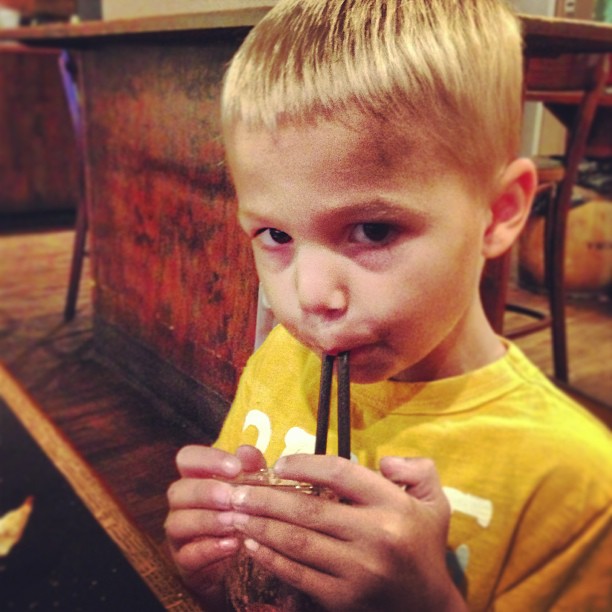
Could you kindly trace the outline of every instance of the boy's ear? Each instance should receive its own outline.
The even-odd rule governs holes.
[[[490,219],[485,232],[483,243],[483,256],[488,259],[500,256],[514,243],[522,229],[528,217],[537,185],[537,172],[535,166],[531,160],[526,158],[518,158],[510,163],[506,168],[500,179],[494,199],[490,203]]]

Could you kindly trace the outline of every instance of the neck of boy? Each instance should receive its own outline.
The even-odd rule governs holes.
[[[506,352],[506,346],[492,328],[481,306],[471,309],[470,314],[459,322],[451,332],[424,358],[407,369],[393,376],[391,380],[405,382],[427,382],[459,376],[482,368],[502,358]]]

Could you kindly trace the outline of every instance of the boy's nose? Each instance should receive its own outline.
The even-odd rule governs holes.
[[[345,283],[345,276],[338,260],[323,249],[306,249],[297,254],[295,266],[295,282],[299,303],[303,310],[309,314],[328,315],[337,315],[345,312],[347,305],[347,295]]]

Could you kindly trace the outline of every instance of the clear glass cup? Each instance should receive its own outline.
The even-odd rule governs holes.
[[[230,602],[237,612],[319,612],[323,610],[307,595],[282,581],[274,575],[258,565],[242,546],[234,558],[226,576],[226,590]],[[322,495],[333,497],[330,493],[312,484],[278,478],[272,470],[266,469],[251,473],[246,473],[231,481],[231,484],[272,487],[296,493]]]

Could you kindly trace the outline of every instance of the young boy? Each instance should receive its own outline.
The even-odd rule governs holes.
[[[234,402],[215,448],[188,446],[176,457],[181,479],[170,488],[166,528],[173,556],[187,584],[214,610],[223,606],[223,577],[228,561],[243,544],[255,560],[330,610],[489,610],[609,609],[610,560],[604,551],[604,539],[609,532],[612,460],[609,433],[600,423],[556,390],[514,346],[493,333],[479,301],[479,281],[484,262],[505,252],[516,239],[528,214],[537,178],[531,162],[516,157],[521,119],[521,37],[518,22],[501,0],[282,0],[251,32],[230,66],[224,87],[223,116],[229,166],[236,186],[241,226],[251,239],[258,273],[279,324],[247,364]],[[350,351],[353,460],[313,454],[321,355]],[[322,484],[350,503],[228,484],[225,480],[268,464],[282,477]],[[328,448],[336,449],[336,423],[332,416]]]

